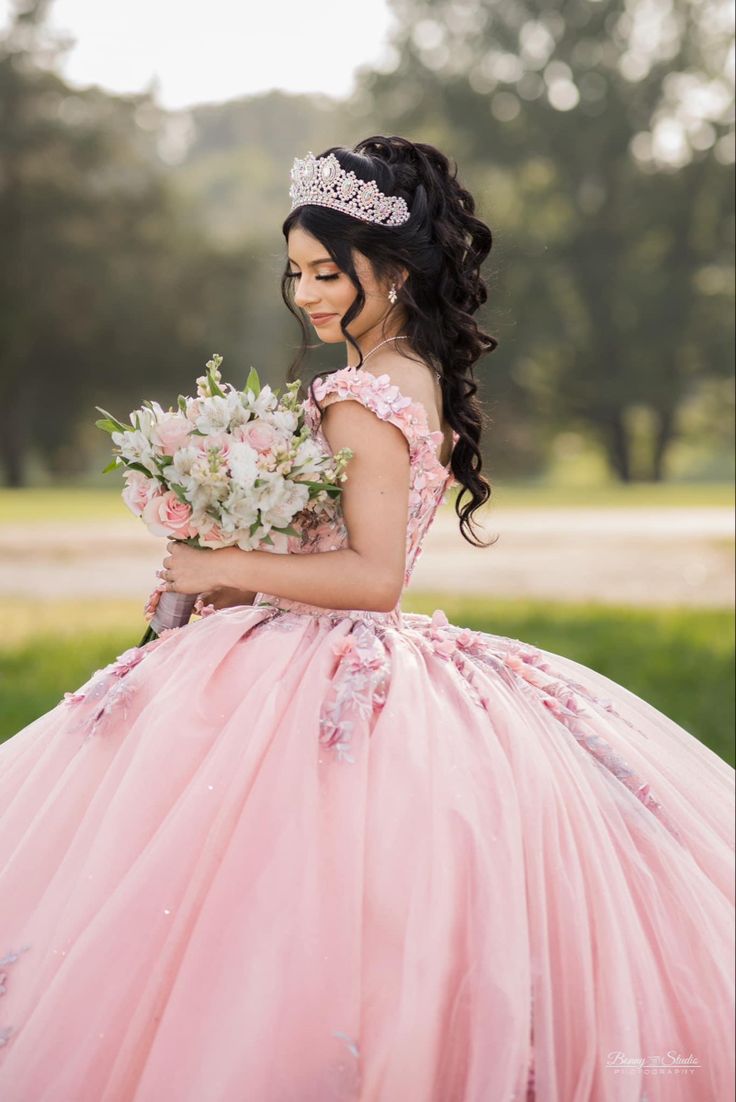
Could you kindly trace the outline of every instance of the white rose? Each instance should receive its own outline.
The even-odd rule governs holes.
[[[230,445],[228,461],[232,479],[243,487],[252,486],[261,473],[258,466],[258,452],[245,442],[237,441]]]

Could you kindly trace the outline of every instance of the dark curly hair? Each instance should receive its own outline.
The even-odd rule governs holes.
[[[375,182],[382,193],[405,198],[412,216],[403,225],[390,227],[364,222],[333,208],[307,204],[294,209],[282,225],[285,238],[298,225],[321,242],[338,267],[352,280],[358,294],[341,321],[342,331],[363,362],[362,352],[346,328],[365,305],[365,295],[353,263],[353,249],[367,257],[379,279],[405,269],[409,274],[398,293],[407,320],[402,329],[413,352],[440,372],[445,418],[459,435],[451,459],[451,471],[461,487],[454,504],[463,537],[475,546],[486,547],[496,539],[484,542],[473,531],[471,515],[491,498],[491,486],[482,474],[481,433],[487,419],[477,397],[473,369],[478,357],[497,348],[498,340],[481,329],[472,316],[487,299],[487,287],[480,270],[493,245],[491,229],[475,215],[474,197],[457,181],[457,168],[435,147],[398,137],[375,136],[360,141],[352,151],[339,146],[325,151],[321,156],[334,155],[345,170],[352,171],[361,179]],[[302,345],[287,375],[289,381],[295,380],[309,346],[309,330],[294,303],[288,264],[281,281],[284,301],[301,325]],[[308,391],[322,413],[312,388],[320,373],[311,380]]]

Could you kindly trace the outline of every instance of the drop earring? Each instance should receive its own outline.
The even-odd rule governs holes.
[[[391,304],[394,305],[396,304],[398,297],[396,288],[395,284],[392,284],[387,296]]]

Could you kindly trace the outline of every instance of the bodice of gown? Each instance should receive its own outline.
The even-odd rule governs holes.
[[[442,465],[438,454],[443,442],[443,432],[430,432],[426,412],[422,405],[403,395],[386,374],[375,376],[361,368],[349,366],[316,380],[313,390],[323,410],[335,401],[355,399],[382,419],[396,425],[407,439],[410,463],[405,565],[402,593],[408,584],[437,510],[456,481],[449,468]],[[289,537],[287,552],[302,554],[342,549],[350,544],[339,503],[330,519],[315,514],[303,525],[299,537]],[[254,605],[266,604],[298,612],[358,616],[401,625],[400,599],[391,612],[373,612],[366,610],[334,610],[259,592],[254,599]],[[309,393],[305,405],[306,419],[318,443],[330,454],[331,448],[320,427],[320,413]],[[459,435],[453,431],[453,446]]]

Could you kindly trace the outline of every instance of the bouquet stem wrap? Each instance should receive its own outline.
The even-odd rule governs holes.
[[[163,630],[180,627],[189,622],[196,600],[196,595],[182,594],[168,591],[161,594],[158,605],[150,623],[151,628],[159,635]]]

